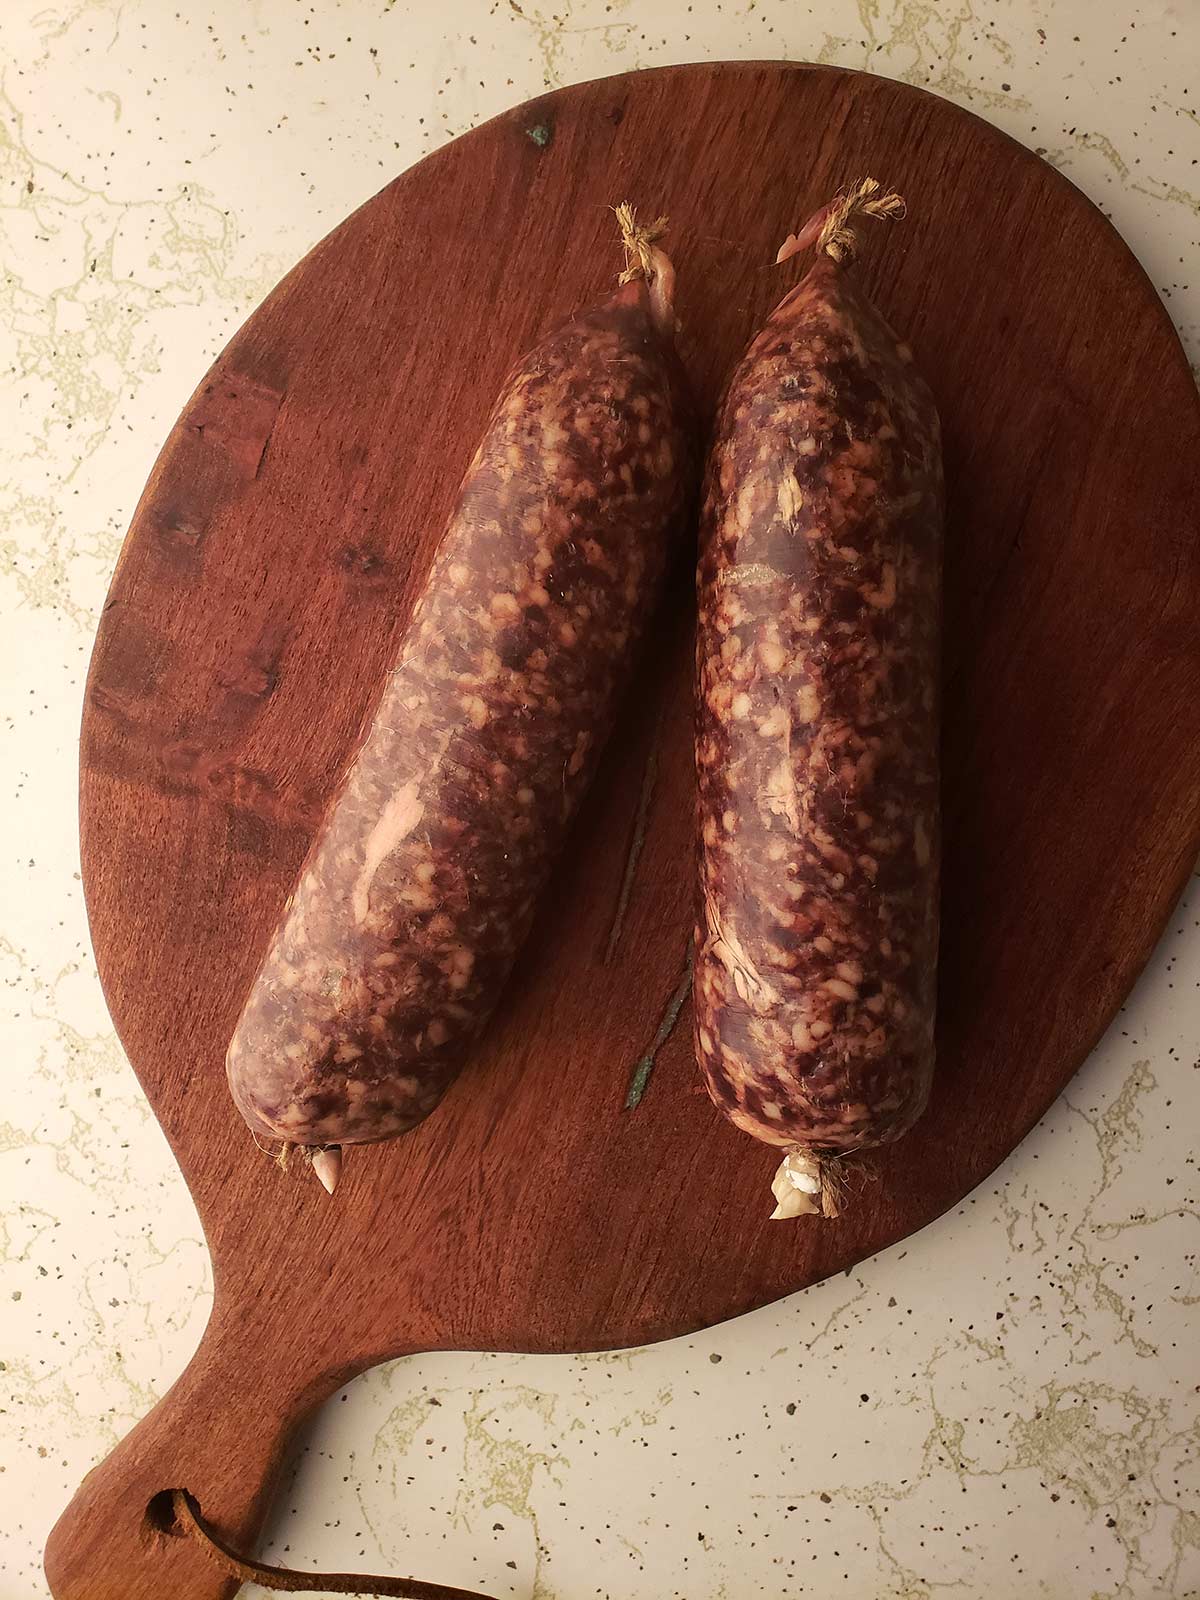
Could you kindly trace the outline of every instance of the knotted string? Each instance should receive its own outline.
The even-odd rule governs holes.
[[[857,253],[857,236],[848,225],[856,216],[869,216],[880,220],[903,217],[906,209],[904,199],[895,192],[880,193],[881,185],[872,177],[865,177],[811,216],[797,235],[791,233],[780,248],[776,259],[778,264],[812,245],[841,265],[851,262]]]
[[[894,191],[879,195],[881,186],[877,180],[866,177],[832,202],[817,238],[817,249],[824,251],[840,262],[852,259],[856,250],[856,237],[846,224],[856,215],[865,215],[881,219],[904,216],[904,199]]]
[[[641,226],[637,225],[635,209],[628,203],[622,203],[613,209],[621,234],[625,255],[625,268],[618,280],[622,285],[641,275],[650,281],[655,274],[652,246],[666,231],[668,218],[662,215],[649,225]]]

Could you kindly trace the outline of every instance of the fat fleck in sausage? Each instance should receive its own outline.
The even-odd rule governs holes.
[[[806,277],[778,305],[736,369],[723,401],[708,469],[699,572],[697,747],[700,879],[694,989],[698,1056],[710,1096],[738,1127],[788,1153],[775,1180],[776,1217],[837,1210],[828,1158],[897,1139],[918,1119],[928,1099],[933,1063],[939,838],[937,735],[943,493],[938,416],[910,352],[853,284],[851,217],[898,215],[903,203],[868,179],[821,212],[780,250],[780,260],[817,240],[819,255]]]
[[[232,1097],[254,1133],[319,1152],[314,1165],[327,1188],[337,1181],[341,1145],[386,1139],[409,1130],[435,1108],[500,994],[566,830],[596,763],[636,644],[658,595],[675,527],[687,513],[693,467],[689,413],[674,341],[672,264],[653,243],[664,223],[639,230],[628,207],[619,208],[628,262],[617,291],[546,338],[508,378],[466,477],[370,729],[327,815],[248,997],[227,1055]]]

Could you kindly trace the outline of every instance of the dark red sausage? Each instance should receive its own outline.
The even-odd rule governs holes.
[[[698,727],[700,890],[694,994],[699,1059],[710,1096],[739,1128],[790,1153],[776,1190],[782,1216],[819,1208],[821,1157],[897,1139],[927,1104],[933,1064],[939,834],[937,697],[943,512],[939,428],[934,402],[906,347],[855,287],[848,267],[823,250],[807,276],[779,305],[736,369],[723,402],[709,466],[699,568]]]
[[[548,337],[510,374],[471,466],[366,739],[336,797],[260,969],[228,1051],[228,1076],[236,1103],[254,1132],[292,1144],[320,1146],[380,1140],[405,1132],[434,1109],[498,998],[606,736],[633,650],[658,594],[676,525],[687,511],[693,467],[687,404],[673,340],[670,263],[655,250],[647,271]]]

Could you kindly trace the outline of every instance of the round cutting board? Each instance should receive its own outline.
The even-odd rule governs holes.
[[[53,1536],[46,1563],[58,1600],[213,1600],[232,1589],[187,1542],[156,1532],[145,1511],[157,1492],[183,1485],[231,1540],[253,1542],[291,1429],[306,1411],[356,1371],[404,1351],[459,1348],[563,1352],[651,1341],[727,1318],[836,1272],[917,1229],[968,1193],[1031,1129],[1099,1036],[1149,954],[1197,850],[1200,785],[1200,413],[1184,355],[1149,282],[1107,220],[1062,177],[980,119],[914,88],[841,70],[775,64],[708,64],[627,75],[563,90],[494,120],[407,171],[315,248],[254,314],[198,388],[158,459],[123,552],[95,646],[81,741],[83,858],[95,948],[116,1026],[195,1197],[214,1259],[217,1304],[201,1349],[174,1391],[87,1481]],[[839,1221],[768,1222],[774,1153],[731,1128],[697,1089],[686,1004],[636,1109],[624,1108],[631,1074],[671,1009],[686,965],[691,895],[690,573],[681,567],[604,765],[496,1021],[438,1112],[402,1141],[351,1150],[335,1201],[302,1169],[281,1173],[253,1144],[225,1093],[222,1053],[265,943],[392,656],[493,397],[512,359],[577,307],[604,293],[619,266],[611,204],[669,213],[685,356],[705,418],[733,361],[802,266],[773,267],[778,242],[842,184],[870,172],[906,194],[908,220],[863,231],[861,283],[913,345],[943,415],[949,501],[945,664],[945,903],[937,1090],[928,1116],[904,1142],[861,1161]]]

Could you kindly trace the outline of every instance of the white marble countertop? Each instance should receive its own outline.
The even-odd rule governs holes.
[[[194,1348],[209,1309],[208,1260],[186,1191],[111,1031],[89,949],[76,857],[76,736],[90,640],[123,533],[158,447],[201,372],[278,275],[361,200],[435,144],[547,86],[645,65],[709,57],[790,57],[861,67],[923,85],[977,110],[1048,157],[1110,213],[1152,275],[1195,360],[1200,353],[1200,11],[1192,0],[1100,6],[1085,0],[694,0],[480,0],[197,0],[10,0],[0,24],[0,659],[4,725],[0,948],[6,1100],[0,1120],[0,1597],[45,1597],[39,1554],[48,1528],[88,1467],[162,1394]],[[938,1224],[844,1276],[704,1335],[630,1353],[573,1358],[460,1355],[402,1361],[365,1376],[320,1413],[280,1500],[267,1554],[300,1565],[403,1571],[531,1600],[812,1596],[1139,1599],[1200,1595],[1200,1188],[1193,1132],[1200,1118],[1200,890],[1182,905],[1136,994],[1061,1101],[994,1178]]]

